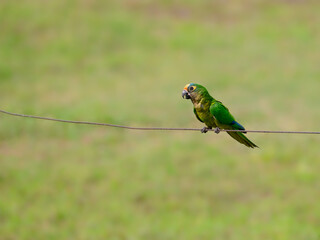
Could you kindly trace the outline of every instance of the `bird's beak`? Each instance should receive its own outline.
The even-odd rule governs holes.
[[[182,98],[189,99],[191,98],[187,90],[186,89],[185,87],[184,90],[182,92]]]

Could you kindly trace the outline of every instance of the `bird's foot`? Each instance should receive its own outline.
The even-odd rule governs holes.
[[[208,127],[204,127],[201,129],[201,133],[207,133],[209,129],[212,129]]]
[[[215,133],[218,134],[219,134],[221,130],[220,129],[219,127],[216,127],[214,130]]]

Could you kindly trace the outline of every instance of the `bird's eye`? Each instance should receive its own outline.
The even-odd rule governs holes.
[[[188,89],[191,91],[192,91],[197,87],[192,86]]]

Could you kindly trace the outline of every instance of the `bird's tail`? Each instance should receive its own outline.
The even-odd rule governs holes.
[[[254,148],[259,146],[256,145],[251,141],[241,132],[227,132],[230,136],[239,142],[247,146],[248,147]]]

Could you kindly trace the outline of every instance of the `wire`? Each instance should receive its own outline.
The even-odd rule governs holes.
[[[22,114],[8,112],[0,109],[0,112],[4,114],[20,117],[37,119],[53,121],[59,122],[70,123],[78,124],[91,125],[103,126],[119,128],[134,130],[151,130],[172,131],[201,131],[201,129],[195,128],[179,128],[157,127],[134,127],[114,124],[104,123],[91,122],[85,121],[76,121],[59,119],[46,117]],[[257,130],[236,130],[220,129],[220,131],[229,132],[241,132],[262,133],[273,133],[294,134],[320,134],[320,132],[314,131],[279,131]],[[214,131],[214,129],[208,129],[208,131]]]

